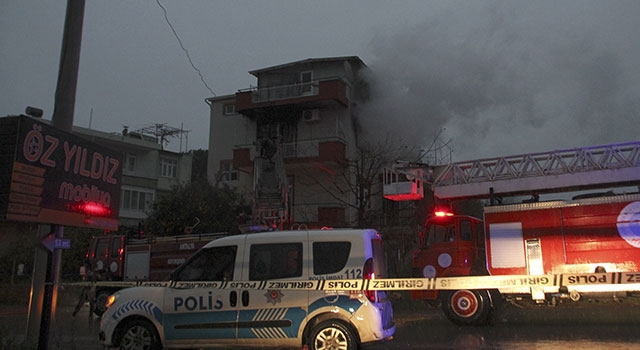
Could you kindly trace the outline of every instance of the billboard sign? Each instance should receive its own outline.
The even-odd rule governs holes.
[[[122,154],[56,128],[40,120],[25,116],[0,118],[0,139],[5,140],[0,143],[0,176],[0,212],[9,220],[56,224],[71,226],[117,230],[120,199],[120,187]]]

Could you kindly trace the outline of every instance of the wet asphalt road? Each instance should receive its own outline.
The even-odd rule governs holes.
[[[640,349],[640,333],[637,328],[640,323],[640,305],[631,305],[627,303],[586,303],[578,305],[561,305],[555,308],[545,306],[521,309],[507,304],[496,315],[493,324],[483,327],[460,327],[450,324],[438,309],[427,310],[422,318],[414,313],[398,317],[398,328],[395,338],[391,343],[382,345],[379,349],[559,349],[605,349],[609,350],[620,349]]]
[[[637,328],[640,323],[640,303],[634,300],[621,303],[582,303],[578,306],[565,304],[552,308],[545,306],[521,309],[507,304],[497,313],[492,325],[484,327],[457,327],[446,320],[439,309],[430,309],[417,302],[403,300],[394,305],[397,330],[394,339],[387,343],[366,347],[373,350],[402,349],[563,349],[571,348],[615,350],[620,349],[640,349],[640,333]],[[99,319],[88,315],[88,306],[83,307],[76,317],[71,316],[75,302],[72,297],[66,296],[59,299],[56,323],[49,349],[103,349],[98,341]],[[2,349],[19,349],[25,341],[24,336],[27,313],[25,308],[0,308],[0,336]]]

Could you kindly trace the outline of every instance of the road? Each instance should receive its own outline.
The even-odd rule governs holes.
[[[555,308],[543,307],[521,309],[507,304],[498,312],[492,325],[485,327],[457,327],[445,319],[439,309],[430,309],[417,302],[412,302],[404,299],[394,303],[395,317],[397,328],[396,335],[392,341],[367,348],[371,350],[420,349],[556,349],[576,348],[612,350],[625,349],[636,349],[640,347],[640,334],[637,330],[640,323],[640,302],[628,300],[622,303],[582,303],[578,306],[562,304]],[[88,306],[84,307],[76,317],[71,316],[75,301],[71,294],[59,298],[57,317],[50,349],[103,349],[98,341],[99,318],[88,316]],[[26,308],[0,308],[0,344],[2,349],[14,349],[24,342],[24,326],[26,322]]]
[[[640,348],[640,334],[637,330],[640,323],[640,305],[627,303],[586,303],[578,305],[560,305],[554,308],[543,306],[523,309],[507,304],[496,315],[492,325],[484,327],[459,327],[450,323],[438,309],[427,309],[420,317],[417,312],[407,313],[408,310],[400,311],[396,318],[398,326],[395,338],[391,343],[382,345],[379,349],[558,349],[577,348],[611,350]]]

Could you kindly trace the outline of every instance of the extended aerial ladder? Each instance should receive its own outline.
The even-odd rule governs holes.
[[[283,229],[289,225],[290,214],[289,201],[289,187],[283,160],[280,151],[276,148],[274,153],[267,157],[260,156],[254,159],[253,224],[249,225],[250,229],[259,231],[264,230]]]
[[[430,186],[436,198],[445,199],[472,198],[486,198],[490,196],[525,195],[581,190],[605,187],[640,186],[640,141],[629,142],[502,157],[457,162],[446,165],[430,165],[418,163],[399,162],[384,170],[384,197],[395,201],[408,200],[423,199],[425,183]]]

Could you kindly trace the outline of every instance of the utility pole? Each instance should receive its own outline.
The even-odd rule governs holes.
[[[71,132],[73,123],[83,24],[85,0],[68,0],[67,5],[61,52],[57,85],[55,95],[55,104],[52,119],[52,125],[63,131]],[[27,338],[32,339],[38,333],[38,349],[48,349],[52,331],[55,324],[55,314],[61,262],[61,249],[56,249],[52,253],[41,247],[36,247],[34,270],[34,275],[32,283],[32,296],[30,300],[27,328]],[[39,235],[46,231],[61,239],[64,235],[64,227],[60,225],[51,225],[51,230],[39,229]],[[36,319],[40,319],[40,327],[39,332],[35,332],[35,323]]]
[[[53,126],[68,132],[72,132],[78,75],[85,3],[85,0],[68,0],[64,31],[62,45],[59,72],[55,97],[55,104],[52,119]]]

